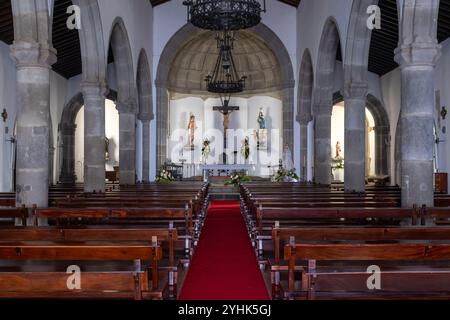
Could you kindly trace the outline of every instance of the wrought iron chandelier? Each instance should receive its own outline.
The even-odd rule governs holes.
[[[259,0],[186,0],[182,3],[187,7],[187,20],[197,27],[208,30],[217,31],[235,31],[250,28],[258,25],[261,21],[261,13],[266,11],[266,1],[262,0],[262,4]]]
[[[207,84],[207,90],[212,93],[216,93],[222,96],[227,94],[229,95],[244,92],[245,86],[246,76],[239,77],[232,53],[234,41],[234,33],[232,32],[224,31],[223,34],[217,34],[216,38],[219,51],[219,55],[212,75],[208,75],[205,80]]]

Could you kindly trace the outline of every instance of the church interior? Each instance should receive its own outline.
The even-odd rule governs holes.
[[[450,0],[0,0],[0,299],[98,299],[187,301],[198,300],[395,300],[450,299],[450,197],[448,193],[450,136],[446,129],[450,92],[445,89],[450,79]]]

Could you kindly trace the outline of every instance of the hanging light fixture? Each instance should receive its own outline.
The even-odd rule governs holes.
[[[209,92],[218,94],[222,97],[225,97],[225,100],[229,100],[229,96],[232,94],[240,93],[244,91],[245,87],[246,76],[239,77],[236,67],[232,52],[234,43],[234,33],[232,32],[224,31],[222,34],[218,33],[216,37],[219,54],[213,73],[205,78],[207,85],[207,89]],[[228,99],[224,96],[228,95]]]
[[[261,13],[266,11],[266,0],[184,0],[183,5],[187,6],[187,20],[197,27],[208,30],[217,31],[233,31],[250,28],[258,25],[261,21]]]

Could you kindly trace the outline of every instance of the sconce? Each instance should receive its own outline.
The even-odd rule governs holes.
[[[448,112],[447,111],[445,106],[443,106],[440,114],[441,114],[442,119],[445,120]]]
[[[8,118],[8,114],[6,110],[7,109],[3,109],[3,113],[2,111],[1,116],[2,117],[4,122],[6,122],[7,118]]]

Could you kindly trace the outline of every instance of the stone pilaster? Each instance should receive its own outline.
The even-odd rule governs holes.
[[[345,110],[345,174],[344,179],[345,191],[350,192],[365,192],[365,156],[366,140],[365,136],[366,102],[368,90],[368,85],[365,83],[351,83],[346,85],[344,90]]]
[[[434,78],[434,70],[436,62],[440,55],[440,47],[436,41],[428,41],[400,46],[396,51],[396,60],[401,66],[402,101],[400,118],[401,126],[401,166],[402,200],[402,207],[410,207],[416,204],[420,206],[424,204],[428,206],[434,206],[433,173],[433,159],[434,137],[433,132],[435,97]]]
[[[120,181],[120,185],[134,185],[136,182],[136,102],[132,100],[125,101],[117,101],[117,109],[119,112],[119,153]]]
[[[84,188],[85,192],[105,192],[105,102],[106,86],[102,83],[82,83],[81,87],[84,99],[84,124],[85,128],[84,145]]]

